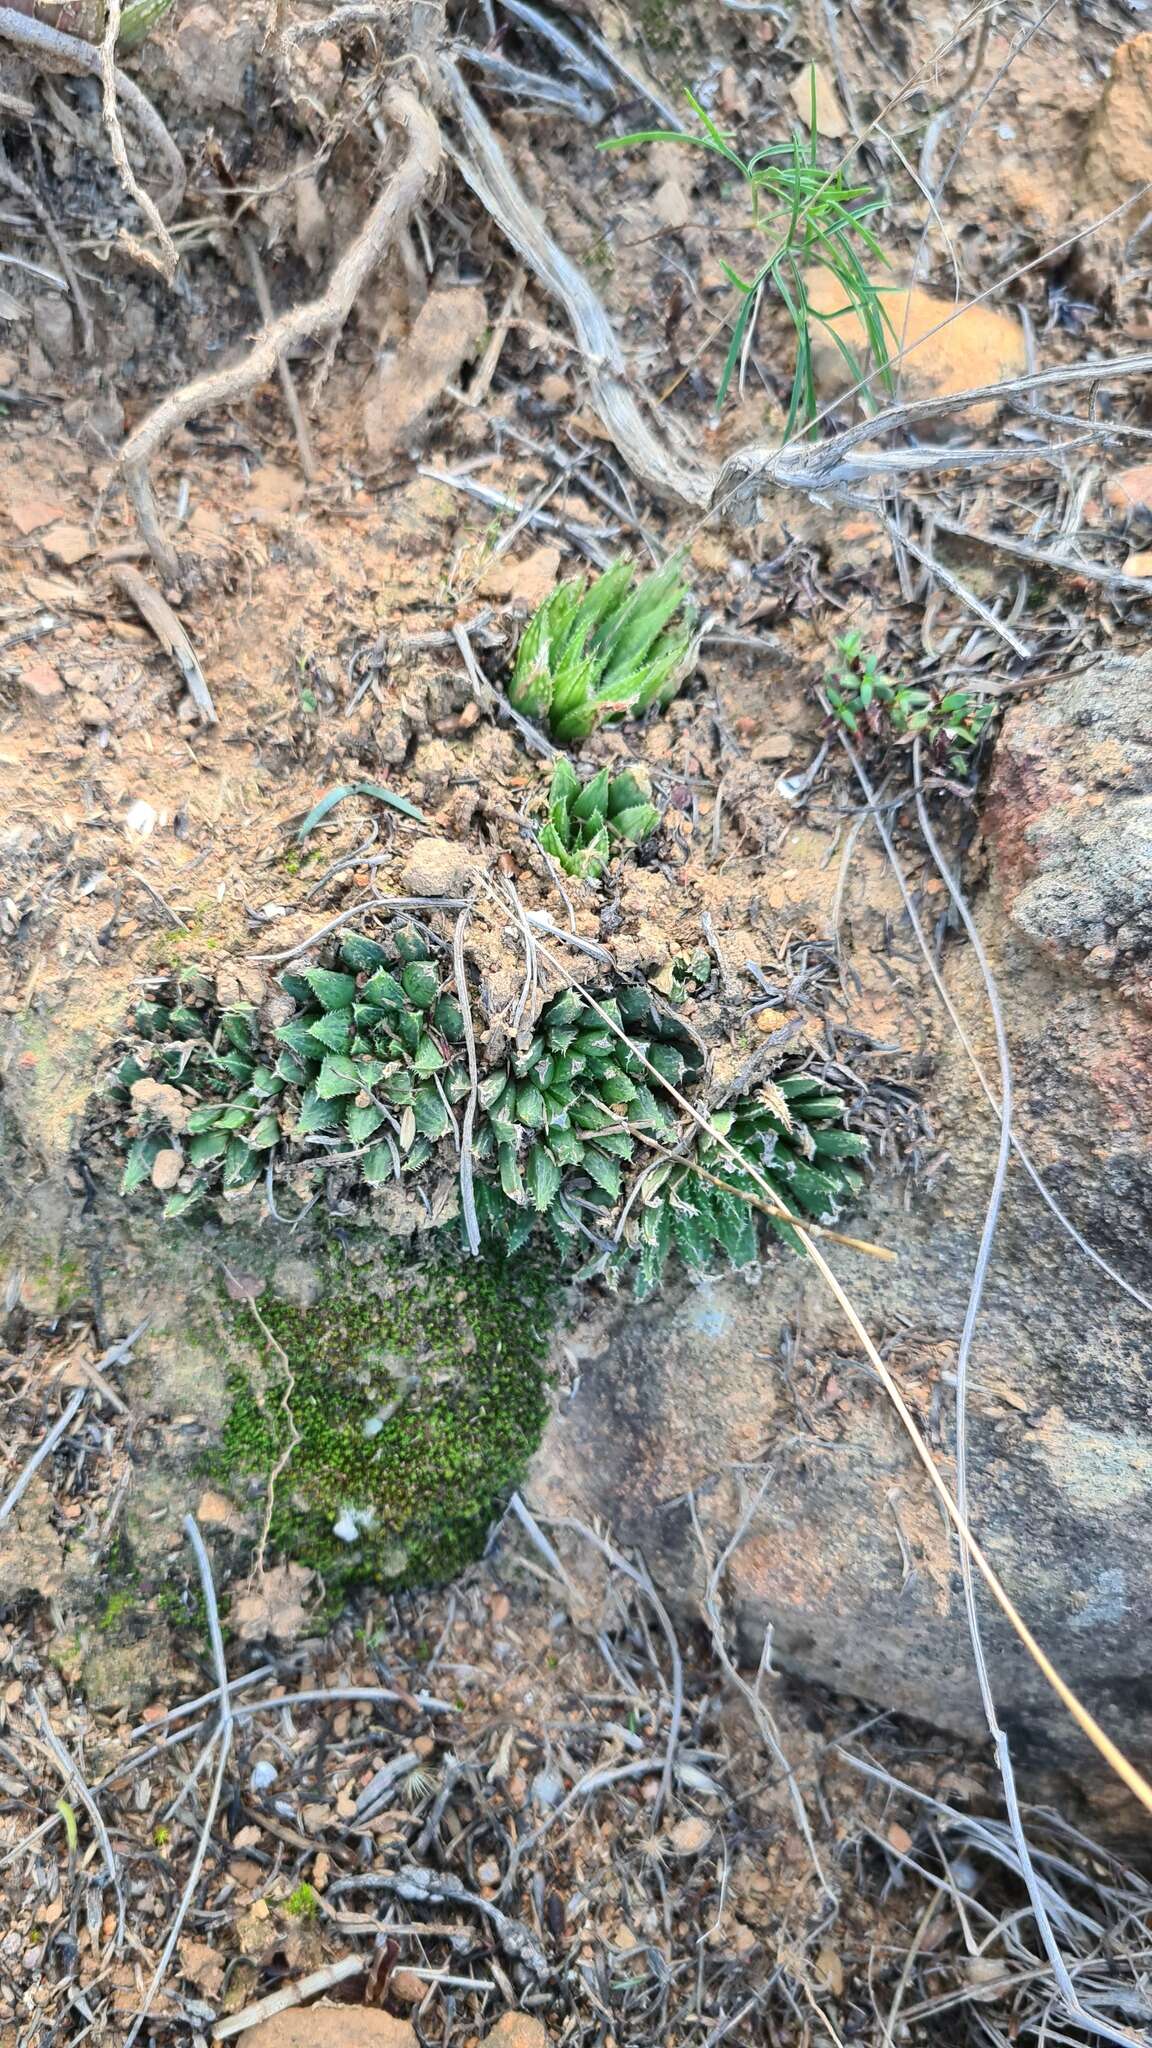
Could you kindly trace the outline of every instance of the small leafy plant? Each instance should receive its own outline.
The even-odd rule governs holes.
[[[877,654],[865,647],[861,633],[853,631],[835,641],[836,667],[825,675],[825,693],[834,716],[849,732],[869,738],[879,746],[910,745],[919,738],[933,763],[960,776],[968,772],[975,748],[996,711],[992,700],[979,700],[963,687],[943,694],[902,681],[881,670]]]
[[[694,667],[698,645],[697,622],[679,557],[673,557],[660,569],[635,580],[632,563],[624,559],[589,584],[583,576],[562,582],[536,611],[522,637],[507,690],[510,703],[525,716],[544,724],[562,746],[582,741],[600,724],[640,715],[650,707],[668,705]]]
[[[641,844],[659,825],[659,812],[651,802],[647,782],[631,769],[613,777],[606,766],[583,784],[565,755],[556,761],[549,794],[549,817],[539,834],[540,849],[557,861],[565,872],[581,879],[595,880],[607,865],[618,842]]]
[[[852,183],[841,164],[826,170],[820,166],[813,72],[811,113],[807,145],[800,136],[764,147],[745,160],[690,91],[685,95],[703,133],[671,130],[638,131],[599,144],[603,150],[655,143],[679,143],[705,150],[730,165],[747,189],[751,209],[750,228],[769,242],[768,252],[746,277],[721,258],[721,267],[741,299],[719,385],[717,405],[722,407],[749,336],[763,289],[770,284],[786,309],[796,335],[796,355],[785,437],[789,436],[798,418],[811,425],[818,413],[813,356],[813,324],[827,328],[856,385],[864,374],[863,366],[838,329],[835,322],[853,312],[860,321],[872,361],[887,392],[894,389],[890,362],[889,331],[880,290],[865,270],[859,250],[883,264],[888,259],[867,222],[884,203],[867,185]],[[823,313],[812,302],[805,276],[815,265],[827,269],[838,282],[846,303],[840,313]]]

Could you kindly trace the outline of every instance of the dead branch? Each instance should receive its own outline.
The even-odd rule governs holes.
[[[123,1948],[126,1920],[126,1906],[118,1868],[104,1819],[77,1761],[52,1728],[44,1701],[33,1686],[31,1693],[44,1740],[61,1772],[67,1791],[74,1791],[89,1816],[116,1902],[115,1953],[120,1954]]]
[[[0,7],[0,39],[23,49],[46,68],[72,75],[103,79],[102,52],[97,46],[66,34],[10,7]],[[132,119],[143,140],[149,143],[167,170],[169,183],[156,204],[162,222],[172,217],[182,201],[186,185],[186,170],[180,152],[154,107],[134,81],[114,67],[113,74],[116,97]]]
[[[658,437],[644,417],[628,379],[625,357],[603,306],[584,275],[557,244],[524,195],[486,118],[451,62],[442,59],[440,69],[453,104],[459,128],[459,140],[445,145],[459,172],[515,250],[565,308],[583,357],[595,408],[634,474],[659,496],[703,510],[709,502],[715,471],[678,453]]]
[[[1152,370],[1152,353],[1143,352],[1100,363],[1060,366],[991,385],[889,407],[817,444],[795,440],[776,448],[752,443],[736,451],[722,466],[711,499],[712,509],[728,512],[740,523],[756,519],[758,495],[766,488],[833,493],[879,477],[883,480],[941,470],[984,467],[1007,459],[1001,451],[978,448],[887,450],[857,454],[866,442],[894,432],[903,432],[939,415],[958,413],[980,404],[998,404],[1025,392],[1046,390],[1065,383],[1098,384],[1119,376],[1146,374]],[[1083,422],[1085,434],[1092,434],[1093,422]],[[1028,449],[1028,455],[1048,451]]]
[[[66,1409],[49,1431],[36,1451],[23,1467],[17,1479],[0,1504],[0,1526],[5,1522],[22,1497],[35,1473],[51,1454],[57,1444],[66,1433],[87,1397],[88,1388],[79,1388]]]
[[[120,29],[121,0],[106,0],[105,26],[99,52],[102,89],[102,115],[113,159],[125,190],[143,213],[161,245],[159,255],[122,230],[120,241],[139,261],[156,270],[170,286],[179,264],[179,253],[154,202],[141,186],[129,162],[117,105],[117,74],[115,66],[115,52]]]
[[[303,475],[307,483],[315,482],[317,470],[307,421],[295,385],[287,356],[282,356],[277,366],[279,381],[296,440]],[[272,325],[275,317],[261,257],[254,238],[246,231],[240,230],[239,239],[248,267],[261,317],[267,328]]]
[[[142,534],[166,581],[179,582],[179,563],[170,542],[163,535],[148,473],[148,464],[174,432],[195,415],[248,396],[271,377],[293,347],[339,331],[348,318],[360,290],[436,176],[441,162],[441,141],[436,121],[415,93],[399,86],[391,88],[383,103],[389,116],[409,136],[407,153],[384,187],[359,236],[339,261],[322,296],[286,312],[263,331],[242,361],[192,380],[162,400],[131,435],[120,452],[119,465],[135,507]]]
[[[212,698],[196,653],[180,621],[165,598],[133,567],[120,567],[112,571],[113,580],[134,605],[161,645],[177,664],[201,721],[205,726],[219,723]]]
[[[131,2048],[143,2026],[175,1952],[181,1930],[196,1891],[211,1838],[233,1742],[234,1720],[222,1635],[210,1562],[195,1517],[186,1515],[183,1526],[196,1558],[206,1610],[217,1685],[218,1716],[216,1726],[201,1763],[216,1749],[216,1764],[203,1821],[189,1874],[179,1900],[163,1948],[123,2046]]]

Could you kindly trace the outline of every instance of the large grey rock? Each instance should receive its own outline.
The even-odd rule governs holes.
[[[590,1332],[576,1393],[553,1423],[535,1467],[530,1497],[541,1509],[605,1517],[687,1607],[699,1606],[707,1570],[753,1509],[720,1581],[727,1621],[753,1661],[771,1628],[774,1662],[876,1703],[976,1736],[984,1727],[963,1617],[955,1552],[906,1437],[813,1269],[778,1255],[755,1286],[733,1278],[642,1310],[619,1307]],[[1134,814],[1143,846],[1150,795],[1152,663],[1110,660],[1009,713],[998,749],[987,822],[991,874],[979,918],[1008,1015],[1021,1137],[1079,1231],[1133,1283],[1152,1295],[1152,1023],[1146,1010],[1149,889],[1123,845]],[[1116,1737],[1147,1755],[1152,1749],[1152,1317],[1073,1247],[1017,1164],[1013,1164],[973,1358],[970,1429],[973,1521],[1004,1581],[1056,1662]],[[994,1164],[998,1126],[960,1048],[945,1039],[927,1093],[945,1164],[912,1195],[882,1171],[856,1228],[899,1252],[895,1268],[837,1251],[832,1258],[951,1478],[954,1446],[952,1372]],[[1078,1761],[1088,1754],[1046,1685],[986,1597],[980,1600],[1005,1720]],[[969,950],[953,943],[946,968],[951,994],[994,1076],[989,1009]],[[869,884],[878,954],[888,907]],[[904,974],[912,950],[897,922],[895,942]],[[908,1021],[933,1003],[922,984]],[[852,963],[872,980],[862,948]]]

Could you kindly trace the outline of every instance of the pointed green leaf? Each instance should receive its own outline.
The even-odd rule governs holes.
[[[561,1183],[561,1170],[548,1148],[542,1142],[536,1142],[529,1151],[525,1168],[525,1182],[529,1198],[538,1213],[543,1213],[550,1205],[559,1191]]]
[[[373,974],[360,992],[360,1000],[364,1003],[386,1008],[403,1008],[406,1000],[404,989],[398,979],[383,966]]]
[[[340,941],[340,954],[345,965],[355,973],[373,973],[384,965],[389,956],[379,943],[361,934],[346,930]]]
[[[420,1009],[430,1009],[436,1004],[440,990],[439,978],[432,965],[422,961],[413,961],[404,968],[402,979],[405,993],[409,1001]]]
[[[391,1148],[385,1143],[381,1143],[369,1149],[361,1162],[361,1172],[364,1179],[371,1186],[382,1184],[394,1176],[395,1164]]]
[[[340,1101],[321,1098],[314,1089],[309,1089],[302,1098],[294,1133],[299,1137],[330,1131],[340,1123],[342,1111]]]
[[[224,1156],[229,1142],[228,1134],[222,1129],[199,1134],[191,1138],[188,1147],[188,1155],[192,1165],[199,1166]]]
[[[357,985],[353,976],[317,967],[304,970],[303,978],[307,981],[317,1002],[326,1011],[340,1010],[348,1007],[357,995]]]
[[[370,1102],[362,1106],[351,1104],[347,1110],[345,1126],[349,1140],[355,1145],[362,1145],[385,1121],[385,1111],[376,1104]]]
[[[332,1053],[324,1058],[315,1082],[315,1093],[323,1101],[358,1093],[363,1085],[357,1061],[344,1054]]]
[[[331,1011],[310,1023],[308,1030],[311,1043],[311,1058],[318,1058],[320,1047],[335,1053],[344,1053],[348,1051],[354,1035],[354,1027],[351,1009],[344,1008]]]

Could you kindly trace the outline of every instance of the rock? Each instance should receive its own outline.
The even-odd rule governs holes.
[[[1152,32],[1146,31],[1119,45],[1114,52],[1107,83],[1089,125],[1082,176],[1083,184],[1095,207],[1117,204],[1128,194],[1152,181]],[[1131,225],[1126,225],[1123,232],[1131,233]]]
[[[989,797],[988,825],[997,843],[999,882],[1011,919],[1023,934],[1074,965],[1077,958],[1106,949],[1133,991],[1152,1001],[1152,976],[1147,958],[1152,947],[1152,657],[1111,656],[1098,660],[1078,674],[1062,677],[1013,709],[1000,736]]]
[[[418,2048],[417,2036],[411,2024],[376,2009],[363,2006],[319,2004],[291,2009],[257,2025],[246,2037],[250,2048]]]
[[[49,662],[42,660],[33,660],[19,671],[19,684],[32,697],[42,702],[51,702],[64,696],[64,685],[57,669]]]
[[[184,1163],[183,1155],[178,1149],[166,1148],[158,1153],[153,1163],[151,1175],[151,1183],[158,1191],[169,1192],[177,1185]]]
[[[484,860],[464,845],[442,837],[432,836],[416,841],[410,851],[401,875],[402,892],[414,896],[459,897],[470,889],[484,869]]]
[[[242,1526],[242,1520],[232,1502],[225,1496],[211,1490],[204,1490],[196,1505],[196,1520],[204,1527],[220,1527],[228,1529],[236,1529]]]
[[[9,501],[5,508],[7,515],[22,536],[27,536],[65,516],[66,508],[60,502],[39,498],[17,498]]]
[[[175,1086],[157,1081],[150,1077],[144,1077],[132,1083],[130,1091],[134,1111],[146,1114],[151,1121],[166,1124],[172,1132],[181,1132],[186,1128],[191,1106]]]
[[[506,2012],[484,2038],[483,2048],[548,2048],[549,2039],[547,2031],[542,2022],[534,2016],[517,2012]]]
[[[50,560],[69,568],[93,553],[93,544],[86,529],[78,525],[65,523],[52,526],[43,538],[42,544]]]
[[[684,183],[674,176],[662,181],[652,196],[651,205],[656,217],[666,226],[674,230],[682,229],[691,223],[694,211],[690,194]]]
[[[145,799],[139,798],[132,801],[125,814],[123,822],[125,834],[131,841],[141,841],[150,837],[159,821],[159,811]]]
[[[211,4],[199,4],[184,14],[166,49],[178,82],[181,103],[190,108],[227,108],[238,113],[244,111],[246,74],[259,48],[261,31],[253,20],[227,19]]]
[[[559,576],[562,558],[560,547],[549,544],[531,550],[525,557],[516,560],[503,556],[486,570],[478,586],[481,594],[512,602],[533,610],[549,595]]]
[[[430,1987],[427,1980],[414,1974],[412,1970],[400,1968],[394,1971],[388,1981],[388,1988],[390,1996],[402,2003],[412,2005],[421,2003],[428,1992]]]
[[[1144,462],[1121,470],[1109,477],[1104,487],[1104,498],[1109,508],[1128,519],[1135,513],[1152,511],[1152,462]]]
[[[168,1689],[174,1677],[172,1659],[168,1649],[166,1631],[153,1629],[134,1641],[118,1641],[108,1636],[98,1636],[89,1647],[83,1663],[81,1686],[90,1707],[99,1711],[125,1709],[136,1715],[160,1692]]]
[[[369,449],[376,457],[391,454],[417,437],[421,426],[447,384],[455,381],[464,363],[475,353],[488,320],[485,298],[475,287],[433,289],[417,317],[407,341],[383,359],[378,376],[365,402],[364,425]]]
[[[82,724],[93,729],[108,725],[111,721],[113,715],[110,708],[104,700],[89,692],[80,692],[74,702],[75,711]]]
[[[50,364],[57,366],[70,362],[75,352],[75,330],[72,309],[66,297],[53,293],[32,300],[32,319],[35,335]]]
[[[728,1279],[682,1288],[641,1309],[607,1309],[583,1332],[579,1392],[553,1417],[524,1492],[531,1507],[603,1521],[640,1552],[683,1616],[699,1615],[706,1565],[731,1542],[750,1500],[740,1470],[770,1457],[772,1478],[726,1568],[726,1611],[745,1658],[755,1667],[770,1626],[776,1665],[873,1703],[982,1739],[983,1723],[952,1545],[887,1399],[841,1364],[847,1335],[821,1284],[799,1260],[773,1255],[758,1285]],[[1013,1057],[1018,1134],[1080,1232],[1134,1287],[1152,1292],[1152,1024],[1147,966],[1152,878],[1152,657],[1106,657],[1009,708],[997,746],[985,819],[987,883],[977,898],[978,925],[999,985]],[[1069,1681],[1113,1736],[1138,1756],[1152,1750],[1152,1698],[1145,1645],[1152,1625],[1152,1424],[1147,1401],[1152,1344],[1146,1313],[1079,1252],[1016,1167],[1009,1178],[973,1355],[969,1437],[974,1520],[998,1570]],[[937,1416],[946,1469],[952,1457],[952,1371],[987,1199],[996,1128],[962,1050],[946,1032],[925,1094],[943,1169],[910,1197],[881,1171],[849,1228],[896,1251],[896,1265],[836,1257],[867,1328],[893,1338],[892,1368],[920,1417]],[[1026,1760],[1052,1755],[1098,1786],[1100,1767],[991,1603],[980,1604],[996,1697]],[[956,943],[944,955],[949,990],[966,1030],[993,1067],[986,993],[970,952]],[[857,884],[853,969],[868,974],[867,932],[880,952],[884,918],[901,916],[875,872]],[[819,1449],[794,1435],[795,1355],[784,1378],[770,1362],[790,1330],[802,1331],[803,1385],[822,1414]],[[924,984],[909,997],[908,1020],[930,1015]],[[703,1552],[685,1501],[693,1492],[702,1525]]]
[[[916,286],[910,290],[886,288],[883,276],[875,281],[882,291],[891,355],[905,351],[901,364],[902,387],[907,398],[946,396],[1023,374],[1027,366],[1024,336],[1016,317],[987,305],[970,305],[957,314],[951,301]],[[865,363],[868,355],[865,330],[832,272],[820,267],[806,274],[806,284],[814,310],[836,320],[837,336]],[[814,331],[813,348],[816,379],[822,391],[829,394],[850,389],[849,373],[836,345],[818,325]],[[942,415],[937,430],[942,437],[990,419],[995,408],[986,404],[961,415]],[[878,378],[871,388],[882,400],[884,391]],[[931,429],[922,422],[919,431],[923,434]]]
[[[310,1619],[309,1609],[314,1589],[314,1574],[303,1566],[289,1563],[264,1572],[249,1590],[232,1604],[231,1623],[240,1640],[247,1642],[278,1641],[290,1643],[307,1633]]]
[[[665,1839],[673,1852],[679,1856],[696,1856],[706,1849],[714,1834],[714,1825],[702,1816],[689,1815],[674,1824],[667,1832]]]

